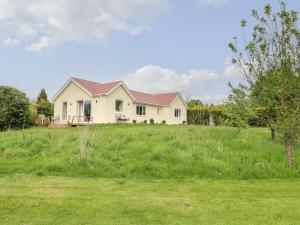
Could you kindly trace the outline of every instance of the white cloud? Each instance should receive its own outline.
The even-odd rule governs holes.
[[[228,3],[230,0],[196,0],[201,4],[199,5],[206,6],[212,5],[218,7],[219,7],[224,5]]]
[[[3,41],[3,45],[6,46],[15,46],[19,45],[20,41],[21,40],[8,38],[4,40]]]
[[[210,103],[217,104],[224,104],[228,96],[227,94],[209,94],[201,96],[196,96],[192,98],[197,98],[201,100],[204,104],[212,104]]]
[[[200,89],[208,87],[206,85],[214,84],[222,79],[220,75],[215,72],[206,69],[200,70],[191,70],[186,73],[179,73],[171,69],[163,68],[159,66],[149,65],[136,70],[136,72],[128,75],[125,80],[130,88],[147,92],[161,92],[180,91],[186,96],[190,96],[197,95]]]
[[[54,48],[63,43],[69,41],[77,41],[81,42],[94,41],[102,41],[106,39],[113,33],[118,32],[136,35],[147,29],[150,24],[160,12],[168,8],[168,0],[105,0],[15,0],[0,0],[0,34],[3,44],[9,44],[14,43],[6,40],[16,40],[28,43],[27,50],[37,52],[47,48]]]
[[[148,65],[137,69],[134,73],[128,74],[125,78],[125,83],[132,89],[152,93],[159,93],[176,91],[180,91],[184,97],[201,99],[206,104],[222,104],[227,98],[229,91],[228,82],[237,83],[242,82],[243,75],[239,69],[234,65],[232,63],[229,57],[226,57],[224,63],[224,68],[223,73],[218,73],[212,70],[206,69],[195,70],[194,69],[184,73],[180,73],[172,69],[154,65]]]
[[[243,78],[243,74],[240,68],[237,67],[237,65],[233,64],[231,60],[231,58],[227,57],[225,59],[225,67],[224,72],[223,72],[226,78],[231,79],[241,80]]]

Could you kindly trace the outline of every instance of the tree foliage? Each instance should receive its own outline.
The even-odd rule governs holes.
[[[186,103],[189,109],[191,109],[195,107],[196,106],[203,106],[203,104],[201,100],[199,99],[194,99],[190,98],[192,99],[188,99],[187,98]]]
[[[41,90],[37,98],[37,104],[39,104],[44,101],[44,102],[48,102],[48,97],[45,89],[44,88],[42,89]]]
[[[253,29],[251,41],[247,41],[245,37],[241,40],[245,44],[244,48],[240,48],[238,44],[239,40],[235,37],[233,42],[229,44],[230,48],[237,56],[231,61],[238,65],[242,72],[249,86],[249,97],[253,105],[266,109],[267,115],[267,125],[271,128],[276,129],[281,135],[285,146],[287,165],[292,167],[292,147],[299,137],[300,127],[300,33],[297,26],[298,16],[297,12],[287,10],[285,2],[280,2],[280,8],[279,12],[273,12],[271,5],[267,4],[264,9],[263,15],[260,15],[257,10],[253,10],[252,15],[257,23]],[[247,21],[242,19],[241,26],[244,30],[247,26]]]
[[[247,87],[241,84],[240,84],[238,88],[234,88],[229,82],[229,85],[232,91],[228,98],[228,101],[225,108],[224,113],[226,115],[226,119],[224,122],[224,124],[238,128],[238,132],[242,128],[244,128],[248,127],[251,113],[251,103],[248,96],[248,91],[249,91]]]
[[[52,116],[53,116],[54,108],[53,104],[51,102],[47,101],[44,101],[44,100],[40,102],[37,107],[37,111],[38,115],[43,115],[47,117]]]
[[[45,89],[41,89],[41,90],[37,98],[37,114],[39,115],[43,115],[47,117],[52,116],[53,116],[54,112],[54,108],[52,103],[49,100],[48,102],[48,97],[46,92]]]
[[[25,94],[21,92],[14,88],[5,86],[0,86],[0,130],[4,130],[12,128],[23,128],[27,126],[30,122],[29,115],[29,101]]]

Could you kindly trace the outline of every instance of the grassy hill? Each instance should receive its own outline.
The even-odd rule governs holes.
[[[300,177],[300,151],[295,151],[295,166],[291,169],[287,169],[284,164],[284,152],[282,144],[277,141],[271,141],[268,129],[247,129],[238,134],[234,128],[190,126],[141,125],[105,125],[86,128],[51,129],[43,128],[33,128],[22,131],[0,132],[0,175],[19,174],[55,175],[68,176],[93,176],[109,178],[227,178],[244,179],[267,178],[285,178]]]

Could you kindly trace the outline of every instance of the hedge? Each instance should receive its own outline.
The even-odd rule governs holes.
[[[188,110],[187,114],[187,118],[188,124],[194,124],[205,125],[209,125],[210,123],[210,119],[212,119],[213,124],[218,126],[219,125],[226,119],[225,114],[223,113],[225,106],[223,105],[218,105],[216,106],[196,106],[193,108]]]
[[[188,124],[209,125],[210,125],[210,117],[212,120],[213,124],[217,126],[222,125],[227,118],[224,112],[226,105],[217,105],[215,106],[196,106],[191,109],[188,110],[187,114],[187,118]],[[260,127],[266,127],[267,125],[267,116],[268,112],[263,108],[257,108],[256,110],[255,108],[255,113],[256,117],[250,118],[248,122],[249,126]]]

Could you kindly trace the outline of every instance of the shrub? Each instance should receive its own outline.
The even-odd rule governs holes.
[[[212,121],[211,121],[213,124],[218,125],[222,124],[222,123],[225,119],[224,108],[226,107],[223,105],[217,105],[215,106],[197,106],[187,112],[187,123],[190,124],[208,125],[210,124],[210,119],[214,120]]]
[[[166,124],[166,120],[164,120],[163,119],[162,124]]]
[[[30,124],[29,101],[25,94],[21,92],[14,88],[6,86],[0,86],[0,130],[4,130],[12,128],[23,128],[29,125]]]
[[[154,124],[154,119],[152,117],[150,120],[150,124]]]
[[[135,124],[138,122],[135,120],[131,121]]]
[[[43,115],[47,117],[52,116],[53,116],[54,112],[54,107],[52,103],[48,101],[43,100],[38,104],[37,109],[38,116],[39,115]]]
[[[147,124],[147,120],[144,120],[143,123],[146,124]]]

